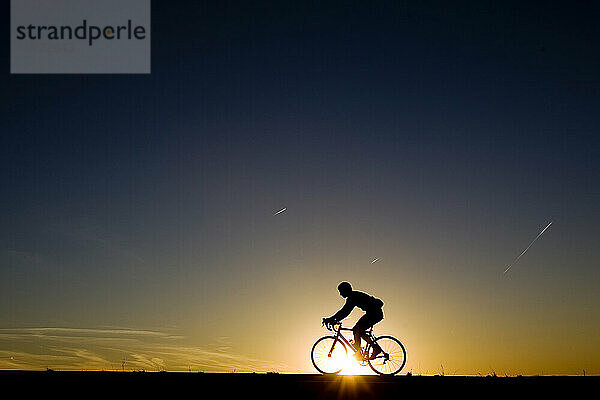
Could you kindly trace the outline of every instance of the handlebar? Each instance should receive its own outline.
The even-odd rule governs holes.
[[[322,321],[322,326],[325,326],[327,329],[331,331],[334,330],[334,327],[340,325],[340,326],[342,325],[341,321],[340,321],[333,323],[325,323],[325,317]]]

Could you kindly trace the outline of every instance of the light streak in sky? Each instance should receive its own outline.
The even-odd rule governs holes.
[[[282,213],[286,211],[288,209],[285,207],[283,208],[272,215],[277,215]]]
[[[373,264],[379,261],[379,258],[376,258],[372,260],[371,263],[372,264]]]
[[[532,241],[525,249],[522,253],[520,253],[516,258],[506,269],[503,274],[506,274],[512,267],[529,249],[542,234],[552,225],[552,220]]]

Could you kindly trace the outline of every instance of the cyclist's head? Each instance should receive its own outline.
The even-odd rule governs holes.
[[[352,291],[352,287],[350,283],[344,281],[339,284],[338,287],[337,286],[339,292],[342,297],[348,297],[348,296]]]

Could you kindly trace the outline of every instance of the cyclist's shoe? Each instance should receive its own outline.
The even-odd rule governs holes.
[[[377,358],[377,357],[382,351],[381,347],[377,345],[375,345],[371,354],[369,358],[369,360],[373,360]]]
[[[365,361],[365,359],[362,354],[363,353],[357,352],[355,352],[354,356],[356,360],[360,362]]]

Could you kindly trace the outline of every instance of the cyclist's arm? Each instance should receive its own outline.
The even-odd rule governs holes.
[[[345,318],[350,314],[354,307],[354,304],[349,300],[351,299],[347,299],[346,302],[342,308],[331,317],[329,318],[332,320],[336,321],[340,321]]]

